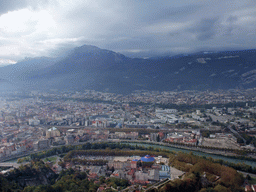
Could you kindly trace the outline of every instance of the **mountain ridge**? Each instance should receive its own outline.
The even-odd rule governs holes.
[[[238,88],[248,88],[256,86],[256,50],[229,51],[211,52],[205,52],[167,57],[148,59],[134,58],[130,58],[110,50],[103,49],[90,45],[85,45],[73,49],[63,58],[55,60],[51,58],[43,60],[43,58],[35,59],[33,64],[37,67],[25,66],[29,64],[19,62],[13,66],[21,66],[25,69],[15,73],[20,77],[18,79],[13,71],[9,72],[7,80],[14,82],[27,89],[47,89],[52,88],[69,90],[76,90],[93,89],[101,91],[107,91],[119,93],[128,93],[139,89],[163,91],[192,89],[195,90],[208,90]],[[0,75],[8,73],[7,67],[0,68]],[[10,79],[11,73],[15,78]]]

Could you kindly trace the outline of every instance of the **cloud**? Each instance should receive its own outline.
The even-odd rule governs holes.
[[[48,4],[50,2],[47,0],[0,0],[0,14],[4,14],[8,12],[9,12],[26,8],[30,7],[31,8],[36,9],[42,6],[44,6]]]
[[[24,8],[28,6],[28,2],[26,0],[22,1],[18,0],[11,0],[5,1],[7,0],[1,0],[0,3],[1,4],[0,9],[0,14],[7,13],[7,12],[16,10]]]
[[[161,1],[149,0],[145,1],[131,0],[50,0],[26,0],[22,1],[14,0],[0,1],[0,58],[15,60],[33,56],[50,56],[60,54],[71,48],[85,44],[89,44],[127,54],[130,56],[149,56],[152,54],[157,54],[191,52],[207,49],[226,49],[235,47],[239,49],[250,48],[255,48],[256,38],[253,38],[256,28],[255,24],[256,20],[256,4],[254,0],[246,0],[242,1],[236,0],[231,1],[227,0],[208,0],[204,1],[198,0]]]
[[[227,23],[227,28],[226,35],[228,36],[232,35],[232,31],[236,28],[236,26],[235,22],[238,21],[238,17],[236,16],[232,16],[228,17],[226,21],[228,24]]]
[[[0,65],[14,64],[18,63],[17,62],[12,60],[4,59],[0,59]]]
[[[196,36],[199,41],[205,41],[211,39],[215,36],[217,31],[216,28],[218,27],[219,23],[219,18],[208,18],[206,19],[201,19],[199,23],[197,23],[191,31],[197,34],[196,35]]]

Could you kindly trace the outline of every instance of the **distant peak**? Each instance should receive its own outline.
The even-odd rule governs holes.
[[[100,48],[97,47],[92,45],[85,45],[75,48],[75,50],[91,51],[95,50],[99,50]]]

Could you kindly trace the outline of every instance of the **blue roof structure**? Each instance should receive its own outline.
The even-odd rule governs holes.
[[[161,166],[161,171],[165,171],[170,172],[170,168],[171,167],[164,165]]]
[[[165,171],[159,171],[159,178],[162,179],[170,178],[171,177],[169,172]]]
[[[141,161],[144,162],[154,162],[155,160],[155,158],[150,156],[151,155],[146,155],[146,156],[141,158]]]
[[[162,164],[161,169],[159,172],[159,178],[162,179],[170,178],[171,177],[170,174],[170,167],[165,165],[163,165]]]
[[[138,159],[134,159],[131,161],[140,161]]]

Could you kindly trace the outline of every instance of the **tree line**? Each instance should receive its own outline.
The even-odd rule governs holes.
[[[103,142],[101,143],[88,143],[81,145],[75,145],[63,146],[45,151],[33,154],[30,155],[30,159],[40,159],[48,157],[55,155],[60,155],[65,154],[73,150],[92,150],[103,149],[107,152],[100,152],[98,151],[97,153],[92,151],[90,152],[91,154],[108,155],[114,154],[115,153],[104,149],[120,149],[120,152],[116,153],[117,154],[126,154],[127,157],[128,151],[123,149],[129,149],[131,155],[136,154],[133,150],[138,150],[145,151],[145,153],[139,153],[142,155],[146,154],[159,155],[168,157],[171,154],[176,154],[175,152],[170,150],[164,149],[156,149],[152,147],[145,147],[141,145],[132,145],[125,143],[109,143]],[[212,162],[219,162],[224,165],[232,167],[238,170],[247,172],[252,173],[256,173],[256,167],[252,167],[251,165],[247,165],[243,163],[233,163],[219,159],[215,159],[209,158]],[[233,156],[232,158],[242,159],[246,160],[250,160],[253,161],[254,159],[248,157],[238,156]],[[155,152],[161,152],[159,153],[153,153]]]

